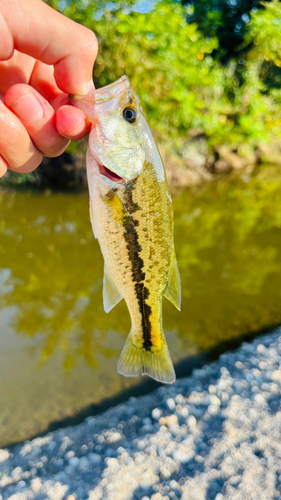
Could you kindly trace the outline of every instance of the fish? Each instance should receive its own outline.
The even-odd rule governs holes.
[[[172,202],[162,161],[150,129],[145,119],[139,98],[131,88],[129,80],[125,75],[117,81],[99,89],[93,89],[85,96],[73,95],[69,96],[71,103],[82,110],[92,124],[86,161],[90,200],[90,216],[94,234],[98,240],[104,259],[103,292],[104,309],[107,313],[124,298],[131,317],[131,329],[119,359],[117,367],[118,372],[126,376],[148,375],[161,383],[174,383],[175,373],[165,338],[162,323],[162,300],[164,296],[171,301],[179,311],[181,307],[181,293],[180,278],[174,246],[174,230]]]

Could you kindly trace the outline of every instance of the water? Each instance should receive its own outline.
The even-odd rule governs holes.
[[[116,364],[130,327],[129,315],[123,300],[109,315],[103,311],[102,298],[103,259],[89,223],[87,194],[61,194],[3,191],[0,196],[0,444],[5,445],[22,440],[47,429],[50,423],[74,415],[90,404],[96,404],[139,383],[139,379],[127,379],[117,374]],[[176,247],[182,282],[183,301],[181,314],[168,301],[164,300],[164,326],[171,354],[175,362],[203,352],[221,342],[273,325],[281,324],[281,175],[276,168],[263,169],[253,178],[233,179],[211,184],[197,192],[187,191],[174,199]]]

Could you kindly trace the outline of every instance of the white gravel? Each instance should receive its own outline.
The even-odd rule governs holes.
[[[192,377],[178,380],[174,385],[161,387],[147,396],[131,400],[95,417],[90,417],[78,426],[61,429],[8,450],[0,450],[0,500],[159,500],[163,499],[204,500],[281,500],[281,329],[245,345],[234,352],[223,354],[217,362],[194,371]]]

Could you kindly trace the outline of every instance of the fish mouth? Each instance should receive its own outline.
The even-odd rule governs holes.
[[[98,166],[100,174],[108,179],[113,182],[116,182],[125,184],[126,182],[123,178],[119,176],[114,172],[107,168],[105,165],[98,163]]]

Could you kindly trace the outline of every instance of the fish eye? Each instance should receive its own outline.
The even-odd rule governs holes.
[[[130,107],[125,107],[122,112],[124,119],[128,122],[132,124],[134,124],[137,120],[137,112],[134,108]]]

